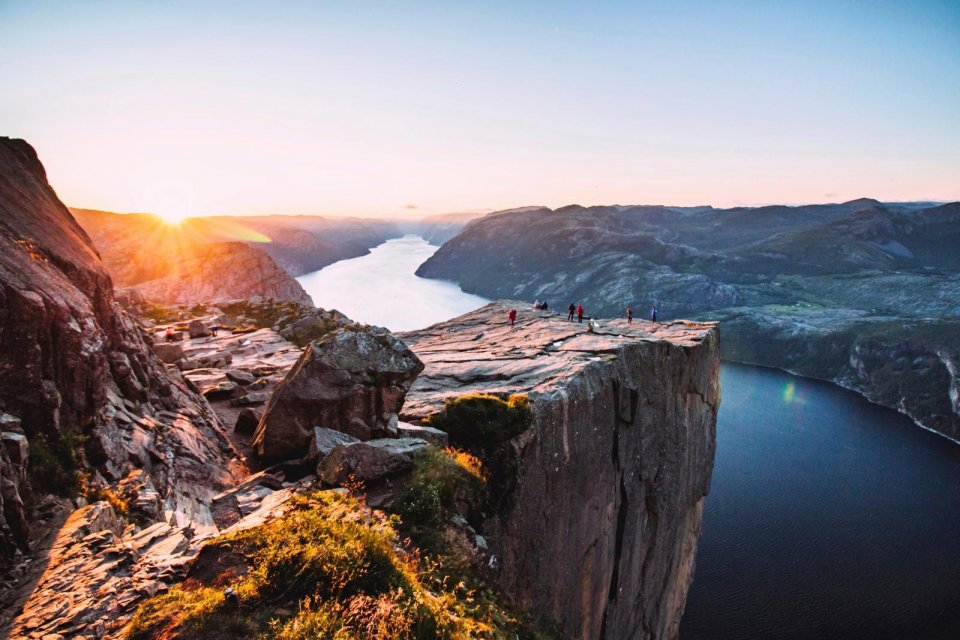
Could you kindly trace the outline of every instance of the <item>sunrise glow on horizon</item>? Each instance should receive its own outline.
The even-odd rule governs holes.
[[[24,138],[36,148],[58,195],[71,206],[117,211],[150,211],[173,221],[189,216],[228,214],[292,214],[402,216],[535,205],[598,204],[746,205],[843,201],[865,196],[885,200],[960,200],[960,3],[934,0],[909,4],[812,2],[790,7],[777,3],[482,3],[286,3],[90,2],[0,3],[0,134]]]

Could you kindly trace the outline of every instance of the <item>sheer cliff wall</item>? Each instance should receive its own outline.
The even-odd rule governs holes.
[[[497,582],[517,604],[539,615],[569,638],[675,638],[693,571],[704,499],[709,489],[715,449],[715,422],[720,399],[718,333],[714,324],[604,321],[591,333],[586,324],[568,323],[558,314],[524,309],[513,303],[495,302],[475,312],[419,332],[400,334],[427,366],[411,390],[404,411],[408,419],[422,418],[439,409],[445,399],[468,393],[528,393],[536,415],[531,429],[513,439],[505,450],[507,477],[500,480],[508,495],[482,528],[495,558],[492,568]],[[516,327],[510,327],[506,311],[513,305],[521,309]]]

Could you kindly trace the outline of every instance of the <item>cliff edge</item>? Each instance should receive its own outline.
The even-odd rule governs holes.
[[[427,366],[408,393],[401,418],[416,422],[441,410],[446,401],[468,394],[528,394],[534,413],[533,426],[498,452],[501,459],[495,480],[505,498],[483,525],[496,582],[516,605],[540,615],[546,624],[557,625],[563,637],[594,638],[675,638],[692,575],[705,495],[709,488],[715,449],[715,422],[720,400],[718,330],[713,323],[601,321],[590,331],[587,323],[570,323],[558,314],[530,309],[519,303],[499,301],[460,317],[420,331],[398,334]],[[517,324],[511,327],[506,314],[511,307],[519,309]]]

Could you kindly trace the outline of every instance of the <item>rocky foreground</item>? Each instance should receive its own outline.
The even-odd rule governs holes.
[[[516,604],[563,630],[561,637],[674,637],[692,572],[703,498],[708,488],[713,452],[713,422],[718,402],[715,330],[710,325],[611,322],[591,333],[552,314],[522,310],[516,328],[507,326],[504,302],[429,329],[403,336],[426,365],[403,402],[403,419],[393,433],[369,433],[396,441],[388,450],[349,451],[363,443],[353,436],[318,430],[297,451],[310,468],[261,471],[209,500],[207,514],[192,521],[149,521],[141,506],[152,492],[139,487],[124,487],[139,525],[105,501],[76,510],[35,562],[43,568],[11,629],[28,637],[57,632],[66,637],[114,637],[143,600],[170,588],[188,575],[205,545],[221,536],[263,525],[283,515],[291,498],[316,486],[335,486],[346,479],[344,465],[355,468],[371,486],[398,485],[427,439],[446,442],[446,433],[412,423],[443,410],[445,402],[471,393],[528,393],[534,404],[534,426],[497,451],[510,475],[497,479],[501,505],[475,528],[463,523],[475,544],[476,564],[489,568],[491,576]],[[221,419],[237,425],[232,439],[245,451],[250,432],[240,417],[245,410],[262,414],[266,400],[302,357],[301,349],[268,327],[242,334],[198,335],[167,343],[163,324],[154,328],[158,352],[213,404]],[[389,488],[373,494],[381,502],[397,498]],[[63,592],[70,588],[73,606],[64,605]],[[375,384],[368,393],[383,394]]]

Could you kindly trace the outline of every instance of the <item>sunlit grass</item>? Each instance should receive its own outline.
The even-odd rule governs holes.
[[[207,545],[241,558],[247,570],[215,588],[190,581],[142,604],[123,634],[127,640],[175,637],[202,640],[251,638],[256,639],[303,640],[318,638],[357,640],[364,638],[401,639],[538,638],[501,605],[495,593],[464,578],[453,579],[443,570],[443,557],[422,558],[420,552],[398,536],[398,519],[369,509],[358,499],[332,491],[317,491],[292,499],[290,512],[264,525],[219,539]],[[234,595],[227,597],[227,586]]]

